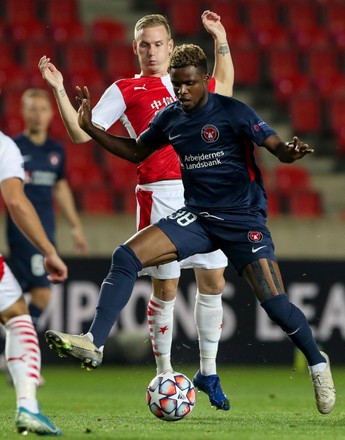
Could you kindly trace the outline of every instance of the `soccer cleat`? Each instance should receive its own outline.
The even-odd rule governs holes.
[[[227,397],[224,393],[221,387],[220,382],[219,375],[215,374],[208,376],[203,376],[199,370],[195,375],[193,379],[193,383],[195,387],[204,392],[208,395],[211,405],[219,409],[226,411],[230,410],[230,403]]]
[[[310,374],[311,378],[314,388],[315,395],[316,405],[320,413],[327,414],[331,412],[335,404],[336,400],[336,392],[333,381],[331,372],[329,359],[326,353],[320,352],[327,362],[326,369],[322,372],[317,372]]]
[[[62,357],[71,356],[81,360],[81,367],[89,371],[94,369],[101,365],[103,354],[90,340],[87,335],[73,335],[51,330],[45,331],[45,338],[50,348],[55,350],[61,358]]]
[[[22,407],[18,407],[16,414],[16,423],[17,431],[25,436],[29,432],[35,433],[39,435],[47,435],[58,436],[62,435],[61,430],[54,425],[49,419],[48,417],[44,416],[41,412],[33,413]]]

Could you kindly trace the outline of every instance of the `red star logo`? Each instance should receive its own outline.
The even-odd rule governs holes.
[[[160,332],[163,334],[168,330],[168,326],[163,326],[165,327],[161,327],[159,331]]]

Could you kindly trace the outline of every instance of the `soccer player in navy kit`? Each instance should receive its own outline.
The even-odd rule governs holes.
[[[149,127],[137,140],[113,136],[95,127],[91,121],[91,105],[87,87],[80,92],[79,123],[84,130],[107,150],[136,164],[156,150],[171,142],[180,159],[185,192],[185,206],[171,215],[137,233],[124,244],[115,249],[110,270],[102,285],[94,320],[87,335],[71,335],[51,330],[46,332],[46,338],[51,348],[55,348],[61,355],[71,355],[81,360],[83,366],[89,369],[97,367],[102,361],[102,353],[105,341],[119,313],[129,300],[138,271],[147,266],[162,264],[176,259],[180,260],[196,253],[206,253],[218,248],[222,249],[239,274],[248,281],[261,305],[271,319],[277,323],[306,357],[314,389],[317,408],[323,414],[329,413],[335,405],[335,391],[328,356],[318,349],[307,321],[302,311],[288,300],[274,252],[274,245],[269,231],[266,226],[267,200],[260,171],[253,156],[254,144],[264,147],[284,163],[291,163],[314,151],[295,136],[291,142],[285,142],[248,106],[234,99],[208,93],[207,86],[209,79],[205,54],[197,45],[183,45],[175,48],[170,61],[170,74],[177,100],[155,116]]]
[[[43,89],[28,89],[22,95],[22,114],[25,125],[24,132],[13,139],[23,154],[25,174],[25,193],[35,208],[44,227],[46,234],[51,242],[55,244],[55,218],[54,199],[57,200],[63,214],[70,224],[76,253],[87,253],[88,247],[70,188],[64,175],[65,155],[62,145],[48,136],[48,129],[54,113],[49,93]],[[51,285],[43,265],[43,257],[19,230],[11,218],[7,215],[7,239],[10,251],[10,267],[19,281],[24,292],[30,292],[31,297],[29,305],[29,310],[35,325],[44,308],[48,306],[51,294]],[[41,378],[42,384],[45,379]]]

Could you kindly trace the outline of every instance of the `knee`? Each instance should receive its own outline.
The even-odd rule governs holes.
[[[223,292],[225,287],[224,270],[222,269],[196,269],[195,271],[198,289],[200,293],[207,294],[219,294]]]

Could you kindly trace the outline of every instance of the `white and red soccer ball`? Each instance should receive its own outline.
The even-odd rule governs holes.
[[[146,400],[150,410],[157,418],[166,421],[176,421],[182,419],[192,412],[196,402],[196,394],[194,386],[190,379],[183,374],[178,372],[165,372],[157,375],[148,385],[146,393]]]

